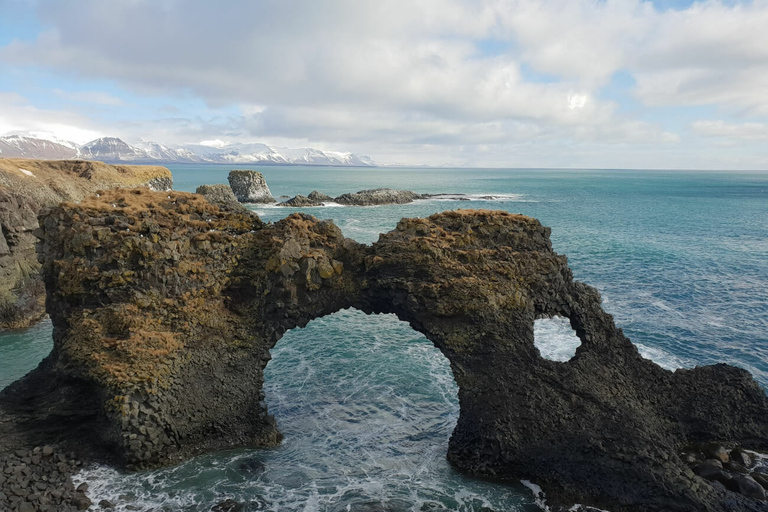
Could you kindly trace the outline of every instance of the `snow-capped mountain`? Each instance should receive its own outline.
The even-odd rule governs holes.
[[[103,161],[109,163],[132,163],[136,164],[159,163],[208,163],[241,164],[302,165],[366,166],[377,165],[368,157],[361,157],[349,152],[323,151],[311,148],[294,149],[273,147],[259,143],[233,143],[217,147],[202,145],[166,146],[153,141],[142,141],[136,145],[129,144],[118,138],[112,137],[103,137],[79,146],[73,143],[52,140],[27,135],[16,134],[0,137],[0,157],[55,159],[67,159],[78,158]]]
[[[16,135],[0,136],[0,158],[26,158],[49,159],[69,159],[78,157],[78,150],[74,147],[50,140],[30,136]]]
[[[147,152],[139,148],[135,148],[118,138],[110,137],[104,137],[89,142],[80,147],[80,157],[85,159],[98,160],[108,162],[118,161],[125,162],[139,162],[150,158]]]

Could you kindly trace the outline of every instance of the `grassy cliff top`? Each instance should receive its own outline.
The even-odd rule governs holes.
[[[97,189],[120,187],[135,187],[143,185],[153,179],[172,179],[171,173],[167,168],[159,166],[113,165],[93,161],[69,160],[0,159],[0,190],[5,189],[27,196],[43,206],[51,206],[63,201],[79,201]]]

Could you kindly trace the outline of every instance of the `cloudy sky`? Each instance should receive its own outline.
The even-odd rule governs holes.
[[[50,132],[80,143],[105,134],[133,142],[142,138],[172,144],[218,141],[264,142],[272,145],[352,151],[383,163],[520,167],[768,169],[768,0],[695,2],[684,0],[251,0],[218,2],[191,0],[0,0],[0,133],[21,130]]]

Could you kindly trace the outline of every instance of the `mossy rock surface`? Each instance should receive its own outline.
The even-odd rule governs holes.
[[[287,330],[344,308],[354,307],[369,313],[393,313],[429,338],[448,359],[459,389],[460,415],[448,447],[448,460],[463,472],[503,479],[528,479],[544,486],[551,506],[585,503],[618,512],[657,510],[697,511],[760,510],[761,504],[700,482],[678,454],[689,444],[715,441],[760,450],[768,449],[768,399],[748,372],[724,364],[670,372],[645,359],[602,308],[598,291],[573,279],[565,257],[551,250],[550,230],[528,216],[482,210],[446,212],[421,219],[404,219],[370,247],[345,238],[335,224],[297,213],[268,226],[251,214],[223,209],[197,194],[120,189],[101,192],[79,204],[65,203],[47,212],[42,227],[41,251],[49,311],[54,324],[54,352],[38,369],[0,394],[0,408],[15,403],[49,427],[77,417],[82,446],[119,464],[136,468],[168,464],[199,452],[236,446],[274,446],[282,438],[264,403],[263,374],[271,349]],[[556,315],[567,317],[582,342],[570,362],[543,359],[533,343],[533,320]]]

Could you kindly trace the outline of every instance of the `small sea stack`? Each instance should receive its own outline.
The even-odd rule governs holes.
[[[239,202],[248,203],[262,203],[267,204],[276,202],[271,193],[264,177],[260,172],[249,170],[233,170],[229,172],[228,180],[231,188],[235,196]]]

